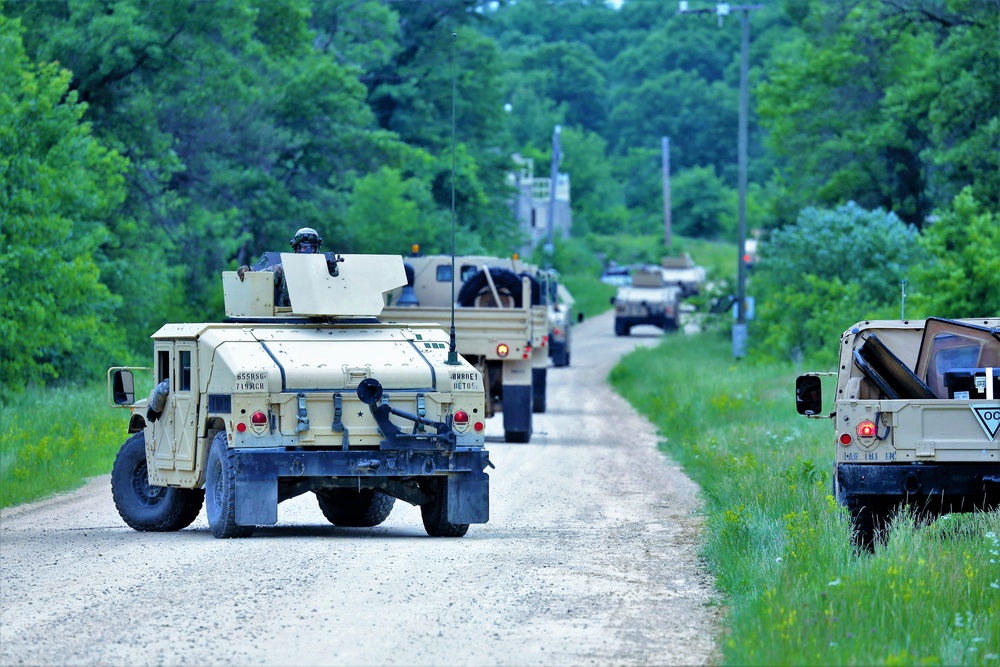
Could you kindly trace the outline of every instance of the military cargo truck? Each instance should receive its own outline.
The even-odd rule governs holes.
[[[453,260],[450,255],[429,255],[415,254],[404,259],[407,275],[407,286],[392,291],[388,296],[389,304],[379,317],[385,322],[427,322],[449,327],[454,312],[457,349],[482,375],[486,390],[486,417],[502,412],[505,441],[528,443],[532,432],[532,412],[544,410],[545,376],[548,360],[547,313],[541,302],[541,291],[537,280],[528,275],[519,260],[477,256],[460,256],[455,258],[455,287],[451,286]]]
[[[290,307],[275,306],[273,271],[223,272],[226,322],[167,324],[154,334],[153,378],[157,388],[149,399],[136,400],[132,368],[109,369],[109,402],[131,410],[127,438],[112,470],[112,494],[121,517],[136,531],[179,531],[195,520],[204,502],[212,533],[219,538],[249,536],[257,526],[276,524],[278,503],[307,492],[314,493],[324,517],[336,526],[374,526],[387,519],[396,498],[420,506],[424,528],[430,536],[464,536],[470,524],[488,522],[488,453],[485,447],[485,396],[482,373],[457,355],[449,355],[448,335],[437,325],[379,322],[385,292],[406,282],[401,256],[343,255],[333,276],[323,255],[280,254]]]
[[[615,335],[620,336],[630,335],[632,327],[640,325],[653,325],[665,331],[673,331],[679,328],[680,307],[683,296],[683,288],[668,279],[662,267],[651,265],[633,267],[631,285],[619,287],[615,296],[610,299],[615,309]]]
[[[814,418],[828,418],[833,420],[834,476],[834,497],[851,512],[855,543],[868,549],[882,536],[890,516],[903,505],[927,517],[956,512],[996,509],[1000,500],[1000,318],[950,320],[933,318],[922,320],[860,321],[842,335],[838,373],[808,373],[796,379],[796,406],[798,413]],[[836,375],[836,387],[832,412],[824,415],[821,375]]]

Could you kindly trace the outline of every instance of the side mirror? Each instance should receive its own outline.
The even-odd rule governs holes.
[[[132,372],[128,370],[114,370],[112,377],[112,391],[113,401],[115,405],[131,405],[135,403],[135,397],[134,380]]]
[[[807,416],[820,415],[822,412],[822,385],[820,377],[813,375],[803,375],[796,378],[796,409],[798,414]]]
[[[615,302],[616,297],[612,296],[609,300],[610,304],[614,306]]]
[[[584,314],[581,312],[577,314],[577,321],[578,323],[582,323],[584,320]]]

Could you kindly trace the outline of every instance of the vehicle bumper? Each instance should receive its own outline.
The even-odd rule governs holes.
[[[454,523],[485,523],[488,519],[488,476],[484,471],[489,464],[488,451],[479,449],[449,451],[429,450],[384,450],[318,451],[271,449],[236,449],[236,522],[241,525],[274,525],[277,521],[277,507],[279,500],[279,478],[282,482],[301,483],[307,487],[318,481],[331,478],[357,479],[359,486],[381,487],[380,481],[448,476],[449,521],[456,510]]]
[[[885,503],[905,502],[916,507],[942,513],[994,509],[1000,506],[1000,465],[992,464],[884,464],[878,465],[840,464],[837,469],[838,500],[849,507],[862,504],[872,499]]]

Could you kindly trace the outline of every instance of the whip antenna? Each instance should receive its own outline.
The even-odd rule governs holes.
[[[457,354],[455,319],[455,304],[456,296],[455,292],[456,216],[455,176],[456,178],[455,145],[456,107],[456,69],[457,33],[453,31],[452,36],[453,43],[452,58],[452,132],[451,140],[452,158],[451,191],[451,235],[452,239],[451,250],[451,319],[449,349],[446,363],[450,365],[460,365]]]

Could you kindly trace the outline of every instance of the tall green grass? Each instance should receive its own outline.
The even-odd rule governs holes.
[[[866,556],[851,549],[848,520],[831,496],[833,429],[828,420],[808,420],[795,413],[793,403],[794,370],[788,365],[753,365],[732,359],[729,340],[704,333],[698,336],[671,335],[657,348],[636,350],[611,371],[615,388],[660,428],[663,449],[702,487],[707,513],[704,554],[726,598],[728,616],[722,647],[725,664],[794,665],[999,665],[1000,653],[1000,516],[997,512],[947,516],[925,527],[904,516],[894,524],[887,544]]]
[[[29,390],[10,396],[0,407],[0,508],[27,502],[79,487],[87,477],[110,472],[117,450],[126,438],[128,411],[109,407],[106,396],[106,386],[102,384],[87,387]]]

